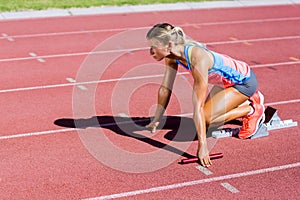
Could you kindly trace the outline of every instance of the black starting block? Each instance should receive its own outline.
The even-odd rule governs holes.
[[[258,129],[254,135],[249,138],[252,139],[268,136],[269,135],[268,131],[273,130],[284,128],[293,127],[298,125],[298,123],[290,119],[288,120],[281,120],[279,116],[278,117],[277,109],[268,106],[265,111],[265,121],[260,125]],[[240,128],[232,128],[234,129],[228,128],[224,128],[226,129],[220,129],[212,132],[212,137],[217,138],[233,137],[237,137],[238,131],[239,133]]]

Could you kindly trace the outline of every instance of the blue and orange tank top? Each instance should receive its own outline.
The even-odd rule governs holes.
[[[206,47],[191,45],[186,45],[184,48],[184,53],[187,61],[187,65],[185,65],[178,60],[175,61],[187,70],[191,71],[191,61],[190,63],[192,48],[194,47],[198,48],[202,48],[206,50],[212,54],[214,59],[214,63],[212,67],[208,70],[208,83],[219,86],[225,88],[232,86],[236,84],[243,84],[250,76],[250,67],[244,62],[237,60],[234,59],[226,55],[217,53],[206,48]]]

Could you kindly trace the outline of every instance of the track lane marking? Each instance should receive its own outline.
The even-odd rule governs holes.
[[[119,198],[126,197],[130,197],[145,194],[170,190],[180,188],[186,187],[208,183],[227,180],[244,177],[256,175],[264,174],[277,171],[291,169],[295,168],[300,167],[300,162],[296,162],[298,163],[293,163],[284,165],[265,168],[238,173],[215,177],[196,180],[167,185],[149,188],[148,189],[136,190],[127,192],[119,193],[90,198],[86,198],[85,200],[102,200]]]
[[[10,135],[0,136],[0,140],[4,140],[17,138],[21,138],[26,137],[43,135],[59,133],[65,132],[69,132],[79,130],[81,130],[81,128],[67,128],[63,129],[51,130],[46,131],[34,132],[26,133],[14,134]],[[266,103],[265,106],[280,105],[285,104],[296,103],[300,103],[300,99],[296,99],[294,100],[290,100],[275,102]],[[117,123],[113,123],[101,124],[101,127],[116,125],[121,124],[131,124],[134,122],[130,120],[130,121],[121,122]],[[186,117],[191,116],[194,114],[192,113],[182,113],[184,114],[179,114],[175,116],[182,117]],[[95,128],[99,128],[99,126],[95,126]],[[94,128],[92,127],[87,127],[90,128]],[[142,121],[144,120],[139,120]]]
[[[119,113],[118,116],[124,118],[131,118],[125,113]]]
[[[195,167],[197,168],[195,169],[197,169],[204,174],[208,176],[209,175],[213,174],[214,173],[207,168],[200,165],[199,165]]]
[[[236,188],[227,182],[224,182],[220,184],[222,186],[227,190],[231,192],[232,193],[239,193],[240,191]]]
[[[55,36],[65,35],[84,34],[90,33],[111,32],[117,32],[121,31],[132,30],[150,28],[152,28],[148,26],[144,27],[136,27],[120,28],[110,29],[90,30],[84,31],[80,30],[80,31],[59,32],[46,33],[28,34],[9,36],[12,38],[20,38],[39,37],[45,37],[50,36],[48,37]],[[202,26],[220,25],[235,24],[257,23],[273,22],[290,21],[300,20],[300,17],[287,17],[285,18],[274,18],[264,19],[246,20],[226,21],[213,22],[195,23],[190,23],[192,24],[187,23],[179,25],[177,26],[186,27],[196,27],[198,28]],[[6,39],[3,35],[0,39]]]
[[[82,85],[96,84],[112,82],[121,81],[137,80],[141,79],[154,78],[160,78],[164,76],[164,74],[156,74],[158,75],[140,76],[131,77],[123,78],[117,78],[113,79],[99,80],[83,82],[73,82],[61,84],[57,84],[40,86],[34,86],[30,87],[18,88],[4,89],[0,90],[0,93],[16,92],[25,91],[55,88],[64,87],[68,87]],[[288,62],[275,63],[254,65],[250,66],[252,68],[258,68],[271,67],[289,65],[296,65],[300,64],[300,61],[290,61]],[[180,72],[176,74],[179,76],[185,75],[189,75],[189,72]]]
[[[5,33],[2,33],[2,38],[0,39],[7,39],[8,41],[13,42],[14,41],[13,37],[12,37]]]
[[[40,63],[46,62],[43,58],[39,58],[41,57],[39,56],[35,53],[34,52],[30,52],[29,55],[33,58],[38,60],[36,61],[42,62]]]
[[[83,56],[99,54],[112,53],[123,52],[127,52],[140,51],[147,50],[150,48],[148,47],[140,47],[142,48],[126,49],[110,50],[104,51],[84,52],[79,52],[63,54],[57,54],[40,56],[38,57],[42,59],[53,58],[67,57],[78,56]],[[254,39],[236,40],[224,41],[216,42],[209,42],[205,44],[207,45],[219,45],[226,44],[249,43],[266,41],[270,41],[287,40],[300,39],[300,35],[296,35],[294,36],[272,37],[270,38],[260,38]],[[35,59],[35,58],[31,56],[31,57],[8,58],[6,58],[0,59],[0,62],[4,62],[19,61]]]
[[[67,81],[71,83],[77,83],[75,82],[77,81],[72,78],[66,78]],[[88,90],[85,86],[81,85],[76,85],[79,89],[84,90]]]
[[[290,60],[295,61],[299,61],[300,59],[295,57],[289,57]]]

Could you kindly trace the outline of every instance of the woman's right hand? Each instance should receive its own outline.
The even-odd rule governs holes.
[[[147,128],[151,130],[151,133],[155,133],[157,130],[157,126],[158,128],[159,122],[157,121],[152,121],[151,123],[145,126]]]
[[[209,156],[209,153],[206,143],[201,145],[200,146],[198,149],[198,150],[197,154],[200,162],[202,166],[207,167],[209,167],[212,163]]]

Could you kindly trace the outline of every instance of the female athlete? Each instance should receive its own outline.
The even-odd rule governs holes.
[[[153,120],[146,127],[155,132],[166,109],[172,92],[172,88],[179,65],[189,70],[194,79],[192,101],[194,106],[193,119],[196,128],[198,139],[198,148],[197,155],[202,166],[208,167],[212,164],[209,155],[206,138],[207,129],[209,125],[222,123],[239,118],[243,118],[243,124],[238,136],[243,139],[248,138],[255,134],[260,124],[264,119],[264,108],[263,104],[264,98],[262,94],[257,90],[257,80],[255,75],[248,65],[244,62],[232,58],[226,55],[217,53],[208,49],[202,44],[185,36],[184,31],[180,28],[167,23],[161,23],[152,27],[147,34],[147,40],[150,47],[150,53],[156,61],[165,60],[166,69],[163,81],[158,92],[158,105]],[[215,85],[207,97],[208,84]]]

